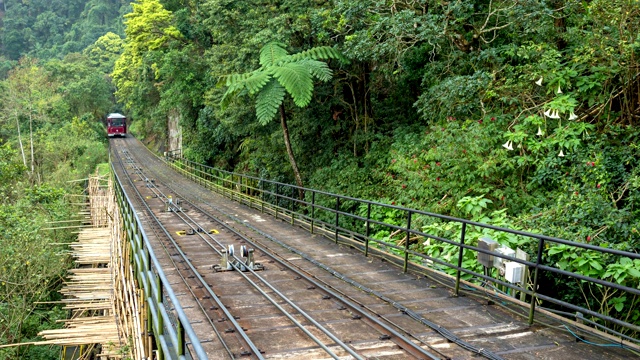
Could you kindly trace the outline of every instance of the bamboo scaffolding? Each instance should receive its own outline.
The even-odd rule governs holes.
[[[64,286],[60,291],[64,299],[58,302],[71,312],[70,318],[63,321],[65,328],[43,331],[39,334],[46,340],[28,344],[41,345],[79,346],[84,349],[101,349],[97,357],[105,360],[126,358],[141,359],[149,358],[151,341],[148,334],[143,335],[145,310],[143,301],[138,301],[140,293],[132,269],[129,265],[130,254],[125,232],[122,228],[113,190],[113,185],[110,179],[104,187],[105,178],[91,177],[88,182],[88,195],[85,202],[90,208],[90,212],[83,212],[92,223],[81,228],[76,242],[69,244],[77,267],[69,271]],[[27,344],[13,344],[18,346]]]

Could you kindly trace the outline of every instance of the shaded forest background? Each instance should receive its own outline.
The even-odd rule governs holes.
[[[283,0],[279,1],[209,0],[83,0],[33,0],[0,2],[2,17],[0,71],[2,82],[0,129],[0,227],[4,233],[0,253],[0,343],[27,341],[42,327],[64,314],[54,307],[33,306],[33,302],[53,298],[67,262],[63,247],[48,245],[72,239],[72,233],[41,231],[47,221],[66,219],[74,212],[71,195],[81,193],[81,179],[106,160],[106,143],[102,120],[107,112],[120,111],[132,118],[132,130],[153,148],[162,150],[167,142],[167,118],[178,118],[183,132],[183,154],[192,160],[231,170],[291,183],[295,181],[284,143],[281,121],[257,121],[255,93],[240,93],[222,108],[226,75],[248,73],[260,68],[260,48],[276,40],[292,55],[327,45],[343,55],[345,61],[327,60],[333,74],[330,81],[314,83],[312,102],[301,108],[288,96],[282,98],[291,142],[304,186],[483,222],[634,252],[640,247],[638,122],[640,118],[640,4],[634,0],[471,1],[399,0]],[[562,251],[548,256],[565,268],[636,287],[640,279],[640,262],[613,264],[609,258],[588,259]],[[616,316],[623,314],[631,321],[640,321],[637,299],[615,297],[590,304]],[[0,358],[53,358],[55,353],[26,349],[0,350]],[[579,283],[560,288],[566,301],[581,296]],[[456,230],[429,225],[433,234],[454,236]],[[390,222],[401,222],[399,213],[376,214]],[[447,251],[419,244],[429,254]],[[26,269],[42,275],[24,277]],[[27,285],[43,290],[32,294]]]

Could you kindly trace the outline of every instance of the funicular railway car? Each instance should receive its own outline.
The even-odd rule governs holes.
[[[117,113],[112,113],[107,116],[107,131],[108,137],[122,136],[122,137],[126,136],[127,130],[126,118],[124,115]]]

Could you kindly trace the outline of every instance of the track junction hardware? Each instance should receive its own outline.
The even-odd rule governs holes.
[[[262,264],[254,262],[254,249],[248,249],[244,244],[240,248],[240,252],[236,256],[233,245],[229,245],[227,249],[222,249],[222,257],[220,265],[214,265],[213,268],[216,272],[234,270],[234,267],[243,272],[250,270],[257,271],[264,270],[264,266]]]

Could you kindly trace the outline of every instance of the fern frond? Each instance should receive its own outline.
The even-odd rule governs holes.
[[[275,66],[271,68],[273,75],[278,81],[291,95],[296,105],[302,107],[308,105],[311,99],[313,88],[313,84],[311,75],[308,69],[303,65],[299,63],[286,63],[279,66]]]
[[[243,80],[243,84],[247,89],[251,95],[252,95],[261,90],[268,82],[271,78],[271,75],[267,72],[258,70],[251,73],[251,76]]]
[[[252,74],[234,74],[221,78],[218,84],[223,83],[223,78],[227,87],[228,87],[221,100],[221,106],[223,109],[227,107],[230,101],[230,99],[244,89],[244,79],[250,76]]]
[[[232,99],[239,93],[245,89],[242,87],[233,87],[235,88],[230,88],[224,93],[220,103],[221,108],[223,109],[227,108]]]
[[[273,65],[280,59],[289,55],[285,48],[286,47],[284,44],[277,42],[272,42],[265,45],[260,51],[260,65],[264,67],[268,67]]]
[[[246,73],[242,74],[232,74],[225,77],[226,79],[225,85],[230,87],[234,85],[235,84],[241,83],[246,79],[252,75],[252,73]]]
[[[265,125],[274,118],[278,110],[284,99],[285,93],[285,89],[279,82],[272,78],[262,89],[262,91],[258,93],[256,100],[256,114],[258,121],[261,125]]]
[[[308,59],[297,62],[306,67],[312,76],[324,82],[328,81],[332,78],[333,72],[329,67],[327,63],[317,60]]]
[[[347,61],[340,52],[333,48],[328,46],[319,46],[321,47],[316,47],[303,51],[299,53],[287,56],[284,60],[287,62],[294,62],[306,59],[338,59],[342,61]]]

